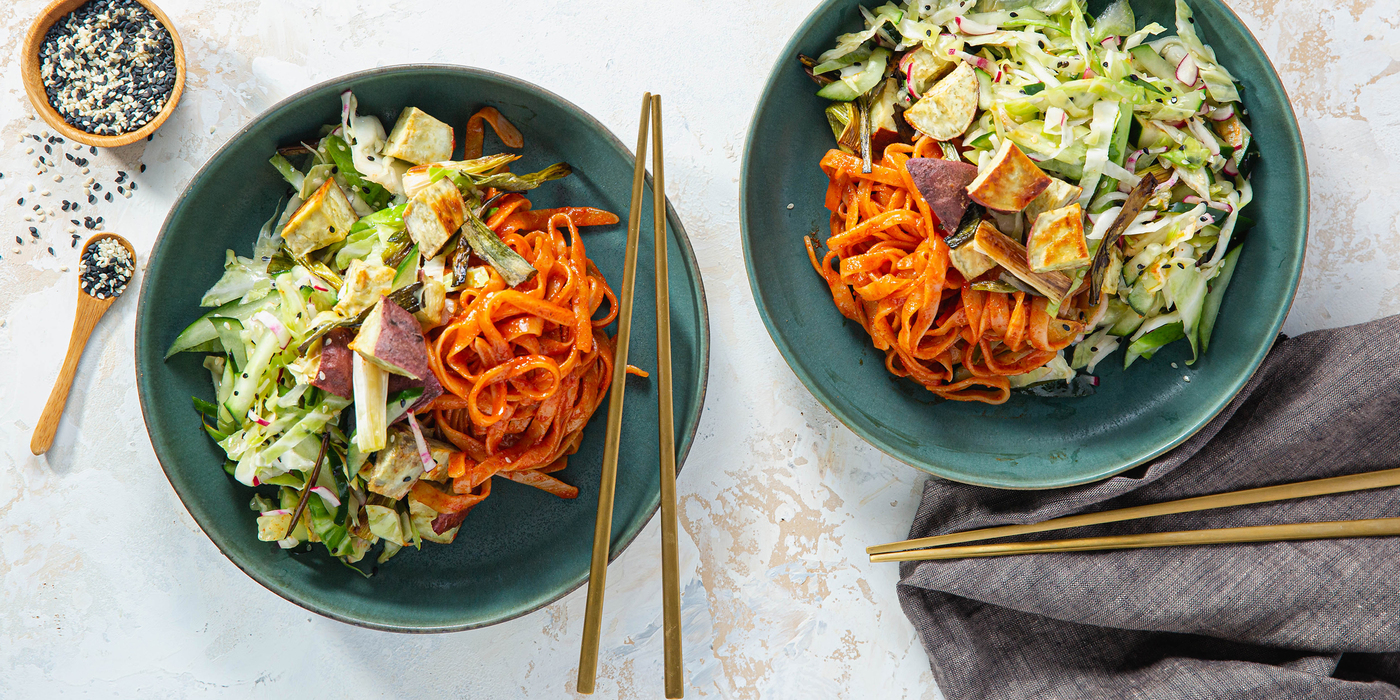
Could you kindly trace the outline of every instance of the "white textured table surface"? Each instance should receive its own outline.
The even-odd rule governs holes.
[[[904,536],[924,477],[868,447],[828,415],[801,387],[773,347],[755,312],[744,271],[737,216],[739,162],[750,112],[779,49],[814,1],[662,3],[488,2],[161,0],[182,34],[190,69],[184,100],[153,141],[91,156],[93,174],[105,183],[145,162],[136,196],[83,208],[135,243],[141,265],[170,204],[203,161],[241,126],[279,99],[316,82],[362,68],[405,62],[461,63],[517,75],[573,100],[630,142],[640,92],[657,91],[667,98],[668,189],[695,245],[709,296],[713,339],[708,402],[695,447],[679,480],[688,698],[938,698],[924,653],[896,601],[894,567],[868,564],[863,547]],[[133,373],[134,293],[119,301],[95,332],[55,444],[46,460],[29,456],[28,439],[64,353],[77,287],[65,216],[42,225],[43,242],[32,242],[17,198],[45,202],[78,196],[81,179],[35,178],[25,134],[45,128],[31,118],[18,73],[18,43],[43,0],[12,0],[0,9],[0,173],[0,532],[0,697],[558,697],[572,695],[584,604],[583,589],[544,610],[496,627],[454,635],[406,636],[363,630],[312,615],[262,589],[221,555],[183,510],[156,462],[141,422]],[[1400,16],[1391,0],[1230,0],[1273,59],[1296,106],[1311,166],[1312,223],[1307,265],[1286,333],[1347,324],[1400,312]],[[610,570],[599,697],[661,697],[659,531],[654,521]],[[15,254],[12,234],[27,241]]]

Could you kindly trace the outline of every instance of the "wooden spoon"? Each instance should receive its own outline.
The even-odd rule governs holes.
[[[82,275],[80,271],[79,276],[79,296],[68,350],[60,372],[36,427],[30,445],[33,455],[40,455],[46,452],[52,443],[69,394],[79,361],[93,329],[108,309],[125,290],[109,297],[99,299],[82,290]],[[85,252],[100,240],[108,238],[115,240],[125,248],[131,256],[134,271],[136,257],[132,246],[121,236],[111,233],[100,233],[90,238],[81,249]]]

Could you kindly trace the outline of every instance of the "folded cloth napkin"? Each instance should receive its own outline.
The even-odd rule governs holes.
[[[1204,546],[903,563],[899,588],[900,603],[923,640],[939,687],[948,700],[1121,698],[1400,699],[1400,538],[1357,538],[1298,542]],[[999,491],[934,479],[926,484],[910,538],[991,526],[1037,522],[1061,516],[1400,466],[1400,320],[1399,316],[1355,326],[1280,339],[1250,382],[1222,413],[1184,444],[1155,461],[1099,483],[1055,491]],[[1162,517],[1048,533],[1038,539],[1400,516],[1400,491],[1386,489]]]

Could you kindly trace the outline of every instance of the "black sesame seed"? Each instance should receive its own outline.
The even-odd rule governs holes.
[[[146,166],[143,162],[140,166],[140,172],[145,172],[146,170]]]
[[[39,237],[39,233],[36,227],[31,226],[29,229],[30,235],[36,238]]]
[[[51,246],[47,248],[49,254],[53,255],[54,253],[55,255],[54,250],[52,246]]]
[[[25,202],[25,198],[19,198],[17,201],[17,205],[22,206],[23,206]]]
[[[105,196],[106,201],[111,202],[113,201],[113,196],[111,192],[107,192]]]
[[[19,236],[15,236],[15,240],[17,244],[23,244],[23,239]]]
[[[94,204],[97,200],[96,195],[90,194],[89,195],[87,200],[89,204]]]
[[[101,191],[102,187],[101,183],[97,182],[93,183],[92,188],[95,191]]]
[[[47,154],[52,154],[52,146],[50,145],[46,145],[45,144],[44,149]]]

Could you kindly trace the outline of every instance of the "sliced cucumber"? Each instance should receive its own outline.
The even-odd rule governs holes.
[[[1129,293],[1128,303],[1137,314],[1148,315],[1158,305],[1158,292],[1152,291],[1147,291],[1145,283],[1148,277],[1140,276]]]
[[[195,321],[177,336],[165,355],[167,359],[172,355],[182,352],[204,350],[211,342],[218,343],[218,333],[209,319],[216,317],[222,317],[246,321],[259,311],[272,308],[281,298],[276,295],[269,295],[260,299],[243,304],[236,300],[213,309]]]
[[[1223,257],[1221,270],[1216,277],[1209,282],[1209,289],[1203,305],[1198,331],[1201,354],[1207,350],[1213,328],[1216,322],[1225,291],[1231,280],[1241,249],[1237,246]]]
[[[417,280],[422,257],[419,252],[419,247],[415,244],[408,251],[404,259],[398,266],[392,285],[391,292],[407,286]]]
[[[254,349],[235,381],[232,393],[224,404],[235,421],[242,423],[255,398],[259,384],[272,358],[280,348],[276,335],[270,331],[264,331],[254,345]]]
[[[1192,347],[1193,357],[1186,364],[1193,364],[1199,356],[1198,337],[1199,323],[1207,290],[1207,281],[1205,277],[1193,263],[1178,263],[1185,266],[1173,269],[1168,279],[1168,287],[1175,305],[1183,320],[1184,332]]]
[[[244,329],[242,321],[236,318],[224,317],[214,317],[209,320],[215,327],[220,343],[232,360],[234,369],[241,371],[247,363],[247,349],[241,333]]]
[[[1110,299],[1110,314],[1116,307],[1119,311],[1109,331],[1110,335],[1122,337],[1129,336],[1135,332],[1142,324],[1145,317],[1130,306],[1116,299]]]

